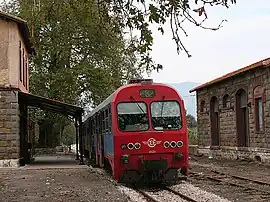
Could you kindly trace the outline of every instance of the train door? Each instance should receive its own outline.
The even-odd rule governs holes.
[[[90,156],[91,154],[90,158],[91,160],[95,160],[96,158],[95,143],[95,139],[94,141],[95,135],[95,118],[93,117],[91,117],[91,127],[90,142],[91,147],[90,150]]]
[[[101,125],[100,130],[100,167],[103,167],[104,163],[104,130],[105,126],[104,121],[104,111],[101,111],[100,116],[100,127]]]
[[[96,127],[95,128],[95,138],[94,136],[95,140],[95,144],[96,158],[96,165],[99,165],[99,141],[100,143],[99,139],[100,135],[99,137],[99,126],[100,128],[99,120],[99,116],[97,113],[95,116]]]

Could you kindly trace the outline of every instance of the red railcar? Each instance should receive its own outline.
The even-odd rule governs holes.
[[[184,101],[175,89],[163,84],[153,83],[151,79],[145,79],[143,80],[131,80],[129,84],[121,87],[117,90],[91,112],[84,121],[84,140],[83,145],[84,151],[84,155],[92,159],[97,166],[111,168],[114,179],[120,182],[136,182],[142,179],[146,181],[173,181],[178,179],[179,173],[184,176],[188,176],[188,137],[185,113]]]

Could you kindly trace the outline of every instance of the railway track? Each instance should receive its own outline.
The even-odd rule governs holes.
[[[155,202],[174,201],[181,201],[193,202],[197,202],[197,200],[195,200],[186,195],[185,195],[170,188],[165,186],[159,189],[156,189],[149,191],[135,188],[136,191],[143,195],[145,199],[149,202]]]
[[[247,190],[251,190],[261,192],[263,192],[270,195],[270,183],[264,182],[261,181],[248,178],[235,175],[232,175],[218,171],[212,170],[210,171],[216,174],[214,175],[206,175],[199,173],[194,172],[190,172],[190,174],[200,176],[200,175],[204,175],[207,179],[214,181],[228,184],[232,186],[235,186],[243,188]],[[243,181],[247,182],[249,183],[243,183]]]
[[[201,173],[189,171],[191,181],[193,177],[195,180],[201,179],[205,184],[205,179],[217,183],[217,184],[213,186],[222,186],[222,185],[230,187],[234,187],[238,189],[239,194],[248,199],[252,199],[257,198],[255,199],[260,199],[260,201],[270,201],[270,183],[265,182],[258,180],[240,176],[221,172],[220,171],[212,170],[207,170],[204,172],[199,172]],[[234,188],[228,188],[231,190]]]
[[[265,185],[270,187],[270,183],[264,182],[260,180],[253,179],[241,176],[230,174],[225,173],[215,170],[211,170],[212,172],[223,175],[228,175],[232,177],[232,178],[248,181],[253,182],[261,185]]]

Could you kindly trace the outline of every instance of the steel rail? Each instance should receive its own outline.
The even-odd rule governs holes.
[[[168,187],[164,187],[164,189],[170,192],[175,194],[176,195],[177,195],[186,200],[190,202],[198,202],[198,201],[191,198],[190,197],[183,194],[172,189]]]
[[[224,180],[216,178],[218,176],[210,176],[206,174],[201,174],[194,172],[190,172],[190,174],[194,174],[198,176],[198,175],[202,175],[206,177],[208,179],[214,181],[225,183],[230,185],[239,187],[250,190],[257,191],[263,193],[265,193],[270,194],[270,191],[260,189],[253,187],[251,187],[243,185],[237,183],[231,182]],[[229,174],[228,176],[230,177]]]
[[[141,194],[150,202],[161,202],[157,200],[150,195],[143,191],[139,189],[134,189]]]
[[[270,186],[270,183],[264,182],[259,180],[253,179],[251,179],[246,177],[235,175],[224,173],[220,171],[214,170],[210,170],[213,172],[218,174],[227,175],[232,177],[238,179],[249,181],[262,185],[265,185]]]

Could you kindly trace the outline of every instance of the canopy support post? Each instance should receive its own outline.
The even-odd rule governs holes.
[[[79,142],[80,140],[79,144],[80,156],[80,165],[84,165],[83,152],[83,147],[82,145],[83,141],[82,137],[83,133],[82,128],[83,130],[82,120],[82,116],[80,116],[79,119]]]
[[[75,124],[76,136],[76,160],[79,160],[78,145],[78,138],[79,140],[78,135],[78,120],[76,116],[75,120]]]

